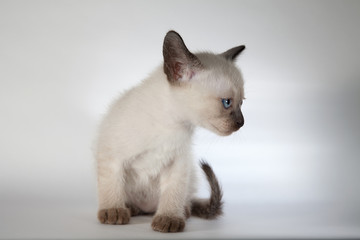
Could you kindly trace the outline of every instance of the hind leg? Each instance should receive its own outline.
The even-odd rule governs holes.
[[[126,203],[126,207],[130,210],[131,216],[147,215],[146,214],[148,213],[143,212],[141,209],[130,203]]]

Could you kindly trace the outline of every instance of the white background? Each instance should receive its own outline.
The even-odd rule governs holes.
[[[0,238],[197,238],[360,237],[360,126],[360,1],[192,1],[0,1]],[[219,53],[238,45],[245,44],[247,48],[238,59],[237,64],[242,70],[245,81],[246,99],[243,110],[246,124],[240,131],[227,138],[219,137],[204,130],[197,131],[194,148],[197,158],[206,158],[213,166],[224,188],[225,214],[220,220],[208,221],[191,217],[184,233],[168,235],[152,232],[150,227],[151,217],[134,217],[128,226],[108,226],[99,224],[96,219],[96,173],[91,148],[99,121],[113,99],[126,89],[139,83],[162,61],[162,43],[164,35],[171,29],[178,31],[191,51],[210,50]],[[206,185],[199,194],[206,197]]]

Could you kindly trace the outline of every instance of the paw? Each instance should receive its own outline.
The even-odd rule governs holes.
[[[145,213],[139,208],[131,204],[126,204],[126,207],[130,210],[131,216],[133,216],[144,215]]]
[[[185,221],[183,218],[179,217],[171,217],[163,215],[158,215],[153,218],[152,225],[153,230],[166,233],[167,232],[180,232],[184,230],[185,225]]]
[[[126,208],[112,208],[110,209],[103,209],[98,211],[98,218],[101,223],[106,224],[117,224],[119,225],[126,224],[129,222],[130,218],[130,210]]]

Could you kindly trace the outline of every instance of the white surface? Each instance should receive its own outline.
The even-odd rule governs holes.
[[[360,2],[356,1],[65,1],[0,1],[0,238],[249,238],[360,237],[360,174],[360,127],[360,43]],[[246,100],[244,107],[245,126],[237,133],[225,139],[200,129],[195,139],[194,150],[197,158],[204,157],[211,163],[224,188],[226,205],[224,217],[214,222],[191,218],[188,222],[184,233],[168,235],[153,232],[150,228],[151,217],[134,217],[128,226],[108,226],[99,224],[96,219],[96,195],[94,161],[90,152],[99,119],[112,99],[125,89],[137,84],[162,61],[161,47],[164,35],[170,29],[174,29],[181,34],[190,50],[209,50],[220,52],[244,43],[247,47],[237,62],[242,69],[246,84]],[[199,195],[206,196],[206,186],[202,186]]]
[[[203,239],[252,238],[342,238],[359,237],[358,223],[349,221],[341,214],[335,215],[322,207],[309,209],[307,205],[302,208],[295,206],[281,206],[257,205],[233,204],[226,207],[227,214],[222,219],[209,221],[196,218],[189,218],[184,232],[173,234],[165,234],[152,231],[151,226],[151,216],[133,217],[128,225],[102,225],[98,223],[94,215],[93,206],[77,205],[73,203],[69,206],[63,203],[54,203],[52,199],[53,204],[21,206],[17,207],[13,205],[3,211],[7,217],[6,221],[2,222],[1,227],[2,238],[55,239],[82,239],[86,238],[97,239],[128,239],[135,238],[170,239],[199,238]]]

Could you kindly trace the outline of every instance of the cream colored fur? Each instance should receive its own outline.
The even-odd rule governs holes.
[[[228,135],[235,131],[230,114],[222,105],[221,98],[232,98],[234,111],[238,111],[244,98],[243,81],[240,73],[232,61],[227,59],[223,56],[210,53],[200,53],[195,55],[200,61],[202,65],[200,69],[193,70],[189,67],[178,81],[178,84],[170,84],[162,66],[158,68],[146,79],[139,85],[128,91],[113,103],[101,124],[99,131],[96,150],[96,155],[98,175],[98,189],[99,209],[121,208],[125,209],[127,204],[133,205],[145,212],[153,213],[157,216],[173,216],[185,219],[184,207],[190,207],[196,188],[197,181],[195,167],[191,149],[194,130],[198,126],[206,128],[220,135]]]

